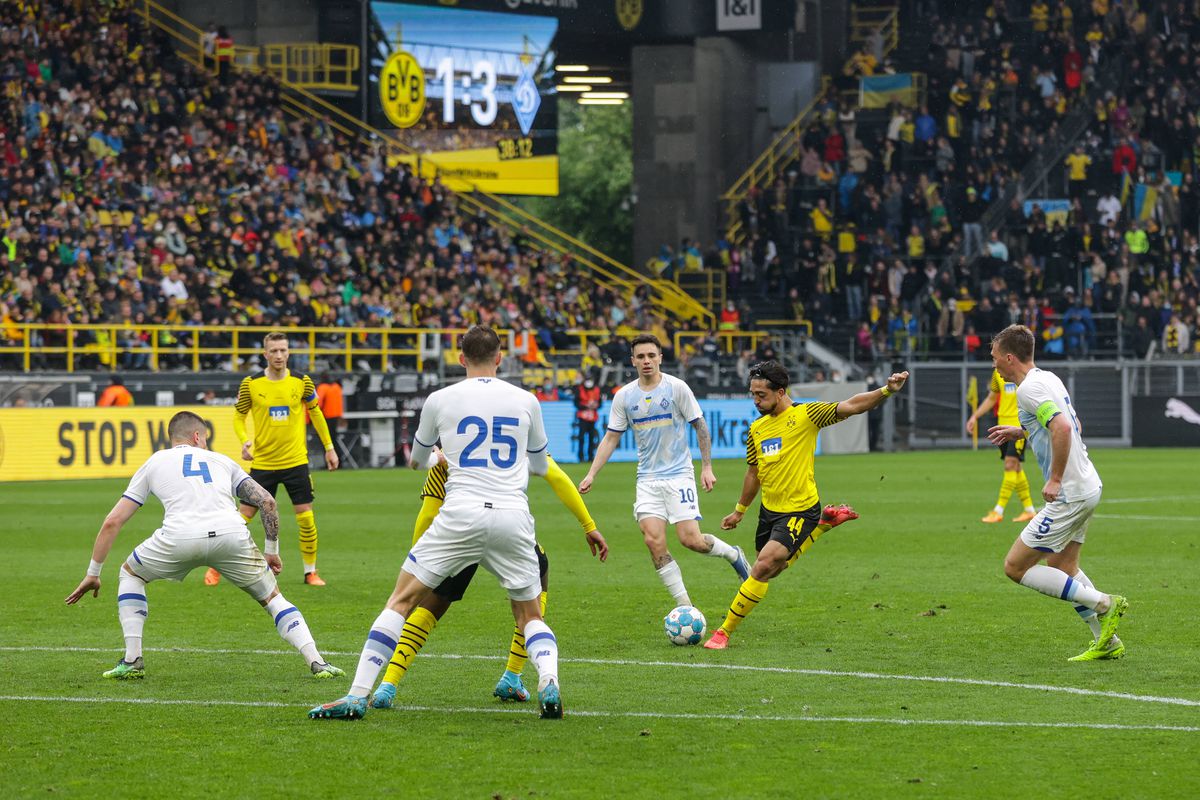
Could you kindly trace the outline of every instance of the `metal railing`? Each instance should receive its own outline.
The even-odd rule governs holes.
[[[1061,378],[1082,418],[1085,442],[1090,446],[1131,446],[1133,439],[1133,397],[1141,395],[1200,392],[1200,360],[1175,359],[1156,361],[1122,359],[1105,361],[1060,361],[1043,364]],[[972,446],[965,429],[965,423],[971,412],[968,400],[969,379],[975,378],[980,386],[986,386],[992,371],[991,364],[976,362],[955,363],[913,362],[905,365],[911,375],[904,393],[897,398],[902,404],[902,417],[908,424],[908,446],[915,448]]]
[[[384,372],[394,371],[399,362],[424,372],[427,362],[437,359],[457,362],[456,337],[466,332],[465,328],[336,327],[299,326],[294,327],[111,323],[93,324],[18,323],[6,320],[0,330],[0,365],[28,373],[44,369],[117,371],[132,368],[155,370],[181,368],[196,372],[227,362],[235,372],[245,360],[262,354],[262,336],[273,331],[285,331],[290,337],[293,354],[311,361],[327,359],[333,369],[351,370],[363,363]],[[593,343],[598,345],[614,337],[606,330],[578,329],[564,332],[572,344],[544,352],[551,359],[582,358]],[[745,343],[754,348],[769,333],[764,331],[718,331],[725,353],[736,354]],[[549,359],[523,359],[516,349],[516,332],[500,328],[497,332],[507,343],[504,351],[530,368],[555,366]],[[705,337],[705,332],[678,332],[675,336],[676,353],[683,339]]]
[[[339,44],[283,43],[263,47],[234,45],[232,63],[235,70],[253,72],[265,71],[290,84],[320,91],[355,91],[358,87],[358,71],[360,64],[360,49],[357,45]],[[216,70],[217,64],[213,55],[204,53],[204,31],[153,0],[136,0],[133,9],[144,19],[170,36],[180,57],[195,68],[211,72]]]

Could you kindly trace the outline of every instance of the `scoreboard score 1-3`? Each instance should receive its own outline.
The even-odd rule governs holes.
[[[384,2],[372,2],[372,38],[367,47],[371,57],[370,123],[381,128],[394,128],[397,138],[423,154],[422,167],[456,190],[482,189],[507,194],[557,195],[558,191],[557,98],[554,87],[554,40],[559,22],[552,17]]]

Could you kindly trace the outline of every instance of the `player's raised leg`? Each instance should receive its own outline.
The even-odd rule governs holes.
[[[692,551],[719,558],[729,563],[742,580],[749,578],[749,564],[741,548],[729,544],[714,535],[701,533],[698,519],[689,519],[678,522],[675,527],[677,536],[682,544]]]

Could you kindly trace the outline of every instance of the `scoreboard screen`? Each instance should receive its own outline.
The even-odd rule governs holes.
[[[474,186],[497,194],[558,195],[557,98],[554,86],[554,43],[559,21],[553,17],[387,2],[370,2],[368,114],[373,127],[393,131],[397,138],[429,157],[422,163],[427,174],[438,174],[451,189],[466,190]]]

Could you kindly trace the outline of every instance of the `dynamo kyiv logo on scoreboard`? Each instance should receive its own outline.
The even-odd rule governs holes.
[[[541,102],[537,86],[527,71],[523,68],[514,85],[512,103],[515,115],[521,128],[523,135],[528,135]]]

